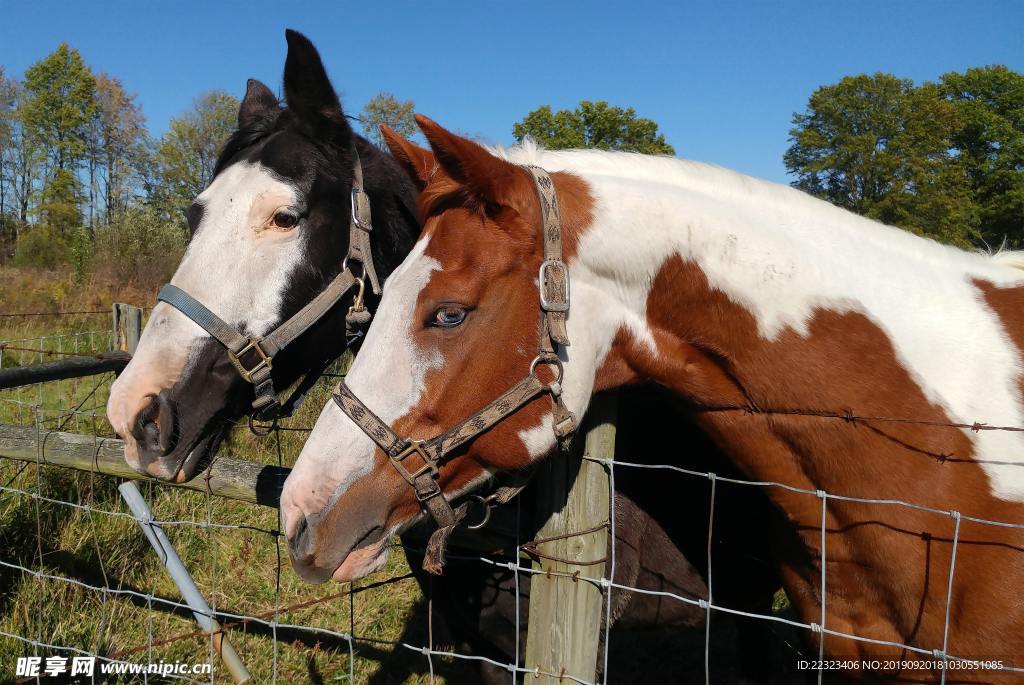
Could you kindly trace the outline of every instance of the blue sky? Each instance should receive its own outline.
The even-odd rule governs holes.
[[[4,0],[0,30],[0,64],[16,76],[64,40],[79,49],[91,67],[120,77],[129,91],[136,92],[155,134],[204,90],[220,88],[241,96],[246,78],[256,77],[279,89],[285,51],[284,28],[303,30],[318,46],[347,111],[354,113],[381,90],[414,100],[418,110],[450,128],[501,143],[512,142],[511,125],[536,106],[572,107],[581,99],[604,99],[656,120],[680,156],[709,161],[772,180],[787,181],[782,163],[792,112],[803,109],[812,90],[852,73],[887,71],[920,81],[972,66],[999,63],[1024,72],[1024,0],[904,1],[604,2],[440,2],[347,1],[285,2],[240,1],[59,2]]]

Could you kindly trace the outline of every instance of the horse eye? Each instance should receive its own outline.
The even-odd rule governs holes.
[[[271,222],[274,227],[287,230],[293,228],[298,222],[298,218],[296,215],[289,212],[279,211],[274,214]]]
[[[450,305],[446,305],[437,309],[433,314],[430,324],[436,327],[444,327],[449,328],[459,326],[465,319],[466,315],[466,311],[460,307]]]

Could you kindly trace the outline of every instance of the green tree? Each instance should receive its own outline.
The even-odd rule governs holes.
[[[385,144],[379,128],[381,124],[386,124],[401,135],[408,138],[418,133],[418,128],[413,117],[415,104],[412,100],[399,101],[392,93],[381,92],[369,100],[363,110],[360,117],[365,136],[379,147],[383,148]]]
[[[824,86],[813,92],[805,112],[794,114],[790,138],[792,144],[783,157],[787,170],[798,177],[793,185],[854,212],[953,244],[968,246],[977,240],[977,208],[972,199],[965,166],[951,148],[951,140],[959,121],[955,107],[941,97],[934,83],[917,87],[910,81],[887,74],[848,76],[835,85]]]
[[[965,73],[948,73],[943,75],[938,86],[940,92],[956,109],[960,122],[952,137],[952,144],[965,167],[974,199],[978,206],[982,236],[989,245],[995,246],[1004,243],[1018,249],[1024,246],[1024,76],[1001,65],[968,69]]]
[[[42,189],[38,211],[41,222],[62,235],[82,225],[82,213],[80,207],[80,198],[76,188],[78,179],[66,168],[57,168],[47,180]]]
[[[197,98],[191,110],[172,120],[156,151],[158,185],[153,190],[153,200],[162,212],[176,220],[211,179],[218,155],[223,145],[236,127],[240,101],[224,91],[211,91]]]
[[[657,122],[638,116],[633,108],[624,109],[612,106],[604,101],[595,102],[581,101],[576,109],[553,112],[550,106],[545,105],[531,112],[521,121],[513,125],[513,134],[519,142],[528,135],[549,149],[583,148],[629,151],[651,154],[675,154],[673,147],[666,142],[663,134],[659,133]]]
[[[27,132],[48,158],[53,168],[75,170],[85,155],[88,124],[95,111],[95,79],[77,51],[62,42],[54,52],[28,68],[25,73],[25,88],[28,94],[23,114],[23,123]]]

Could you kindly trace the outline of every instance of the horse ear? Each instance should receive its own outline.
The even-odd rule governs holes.
[[[263,82],[249,78],[245,95],[241,103],[238,116],[238,129],[246,129],[267,117],[279,107],[278,100],[271,90]]]
[[[472,140],[453,134],[428,118],[417,114],[415,119],[430,144],[440,166],[457,182],[463,185],[479,200],[486,204],[515,206],[518,195],[519,185],[527,180],[525,171],[516,165],[499,158]]]
[[[381,124],[380,129],[384,140],[393,156],[400,164],[411,178],[421,192],[424,189],[432,174],[437,164],[434,154],[429,150],[419,147],[403,137],[386,124]]]
[[[318,52],[310,40],[297,31],[287,29],[286,36],[288,47],[284,75],[284,92],[287,105],[301,120],[312,126],[316,135],[346,146],[351,143],[352,131],[342,109],[336,93],[328,77]]]

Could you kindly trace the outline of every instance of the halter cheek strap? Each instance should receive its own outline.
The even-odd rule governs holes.
[[[369,198],[364,189],[362,168],[357,152],[355,156],[351,196],[351,214],[349,230],[349,247],[340,272],[323,291],[292,317],[263,337],[247,336],[215,314],[195,298],[173,284],[163,285],[156,298],[174,307],[201,327],[227,349],[229,359],[243,379],[254,386],[255,399],[252,404],[254,415],[260,418],[278,418],[288,415],[307,388],[305,378],[301,385],[302,391],[294,393],[282,409],[272,380],[272,362],[277,353],[301,335],[331,310],[346,293],[356,287],[356,294],[346,316],[346,331],[351,335],[365,327],[371,318],[364,302],[365,282],[368,278],[373,293],[380,294],[380,286],[373,263],[370,242],[372,224]],[[352,270],[352,263],[357,261],[362,269],[358,277]],[[311,371],[314,378],[320,373]]]
[[[452,452],[513,414],[540,395],[548,395],[552,402],[554,434],[559,445],[565,447],[575,431],[577,419],[562,401],[562,363],[556,353],[557,344],[567,346],[566,316],[569,308],[569,276],[567,267],[562,260],[560,219],[554,185],[547,172],[536,167],[527,167],[537,185],[543,223],[544,257],[539,274],[541,326],[537,353],[525,377],[479,411],[433,438],[420,440],[402,437],[371,411],[342,380],[333,396],[334,402],[385,454],[392,465],[413,489],[422,509],[431,515],[438,527],[428,542],[423,569],[435,574],[442,572],[447,538],[466,515],[468,503],[453,508],[439,485],[440,468]],[[525,485],[498,488],[491,497],[493,502],[502,503],[514,497]],[[536,375],[539,366],[550,366],[556,374],[552,382],[544,382]]]

